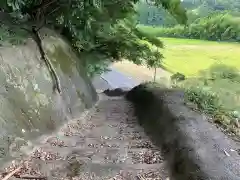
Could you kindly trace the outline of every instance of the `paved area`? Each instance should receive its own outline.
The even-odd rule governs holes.
[[[142,82],[132,78],[131,77],[127,75],[129,74],[124,74],[119,71],[115,68],[111,67],[109,72],[105,72],[105,73],[100,76],[102,77],[96,77],[92,79],[93,84],[96,89],[101,91],[110,88],[108,89],[125,88],[131,89],[133,87],[138,85]]]
[[[137,65],[129,61],[120,61],[122,62],[117,62],[112,64],[111,68],[115,71],[121,72],[123,74],[129,77],[131,77],[131,80],[133,80],[139,83],[141,82],[152,81],[154,80],[154,70],[153,68],[149,68],[146,66]],[[170,86],[170,77],[172,74],[165,70],[161,68],[157,68],[156,73],[156,81],[160,83],[165,85]]]

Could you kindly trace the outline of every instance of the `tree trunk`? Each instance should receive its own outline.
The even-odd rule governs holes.
[[[156,66],[154,69],[154,82],[156,82]]]

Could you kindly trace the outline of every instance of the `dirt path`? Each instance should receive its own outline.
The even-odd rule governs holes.
[[[36,150],[24,169],[19,174],[41,175],[46,176],[50,179],[61,179],[88,180],[92,179],[96,180],[100,179],[113,180],[136,180],[146,179],[163,180],[167,179],[168,174],[165,168],[165,164],[160,152],[150,141],[136,121],[136,119],[133,114],[133,109],[129,103],[122,97],[107,97],[101,93],[99,103],[82,119],[74,120],[70,122],[55,136],[49,137],[46,142],[42,144],[40,149]],[[12,169],[17,168],[13,166]]]
[[[115,63],[111,66],[115,69],[127,75],[128,76],[133,78],[139,82],[148,81],[153,81],[154,71],[154,69],[150,69],[145,66],[139,66],[129,61],[120,61],[122,62]],[[160,68],[158,68],[156,74],[156,80],[163,83],[167,85],[170,83],[170,79],[171,73],[168,72]]]

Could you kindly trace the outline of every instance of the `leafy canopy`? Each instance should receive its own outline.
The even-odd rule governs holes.
[[[6,0],[0,2],[0,23],[6,25],[13,27],[29,29],[33,27],[39,29],[44,26],[57,30],[69,40],[74,48],[75,48],[84,62],[85,66],[92,71],[99,69],[102,70],[99,65],[123,59],[127,59],[132,61],[137,64],[146,64],[150,67],[155,66],[159,66],[162,56],[158,49],[159,48],[152,49],[149,45],[143,42],[148,42],[162,49],[163,46],[160,40],[136,28],[137,23],[136,18],[136,4],[140,0]],[[187,20],[185,10],[181,7],[180,0],[148,0],[149,3],[159,8],[163,8],[170,12],[180,23],[185,23]]]
[[[199,18],[202,18],[216,14],[225,14],[227,13],[235,17],[239,17],[240,15],[240,0],[182,0],[181,4],[186,10],[188,17],[188,24],[195,23],[193,22],[198,21]],[[157,7],[150,4],[145,1],[140,1],[137,5],[137,10],[139,15],[138,17],[139,23],[145,25],[171,27],[172,27],[179,24],[178,23],[166,10],[157,8]]]

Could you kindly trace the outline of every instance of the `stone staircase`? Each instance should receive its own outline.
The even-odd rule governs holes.
[[[94,108],[89,111],[86,115],[79,119],[72,120],[56,134],[47,138],[33,154],[25,167],[19,174],[26,174],[46,176],[50,179],[89,180],[137,180],[164,180],[168,179],[168,173],[166,169],[166,165],[160,151],[153,145],[142,129],[138,124],[136,119],[133,114],[133,108],[130,103],[126,101],[123,97],[109,97],[100,93],[100,100]],[[14,164],[13,166],[9,168],[14,168]]]
[[[75,119],[71,121],[60,130],[43,141],[30,157],[25,166],[17,175],[22,175],[43,176],[49,179],[59,180],[60,179],[88,180],[92,179],[97,180],[140,180],[145,179],[164,180],[168,179],[168,173],[165,167],[166,166],[160,151],[153,145],[142,129],[138,124],[136,119],[133,114],[133,108],[130,103],[126,101],[123,97],[109,97],[100,93],[100,100],[95,107],[79,119]],[[8,167],[8,171],[14,170],[19,162]]]

